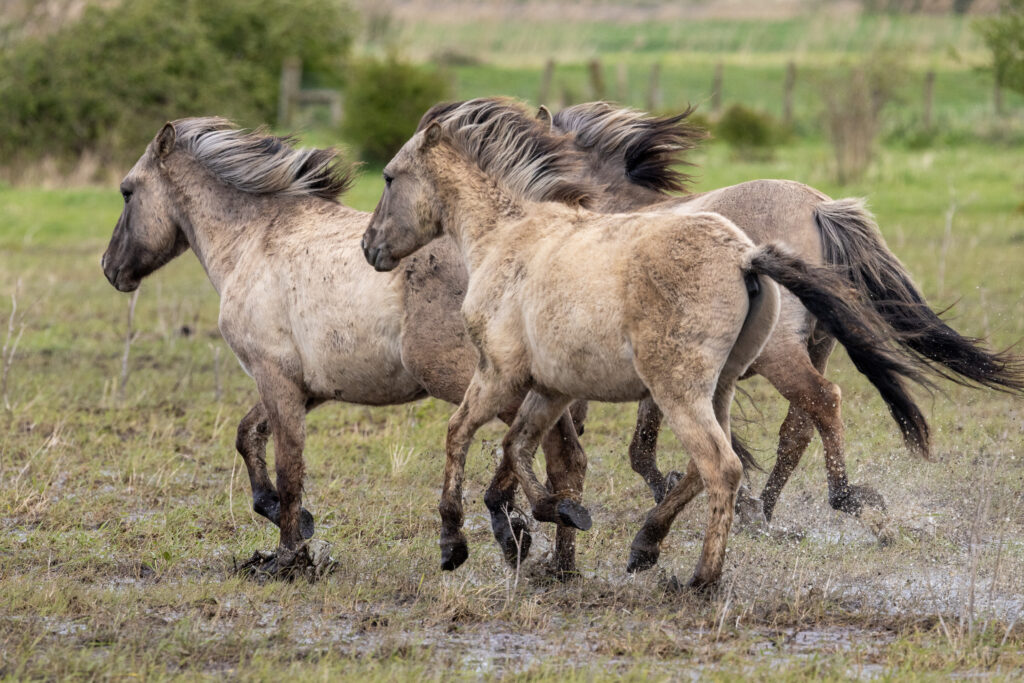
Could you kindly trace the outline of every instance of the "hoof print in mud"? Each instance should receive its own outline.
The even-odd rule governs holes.
[[[311,541],[295,551],[287,551],[279,548],[277,552],[254,551],[252,557],[240,565],[236,565],[235,573],[262,582],[270,580],[281,580],[292,581],[300,577],[312,582],[322,578],[336,569],[338,563],[329,555],[330,545],[323,541]]]
[[[647,570],[655,566],[660,555],[660,548],[641,548],[633,547],[631,550],[626,570],[630,574]]]
[[[570,499],[562,499],[557,505],[556,509],[558,514],[559,520],[563,525],[586,531],[590,529],[592,525],[592,520],[588,510],[580,504]]]

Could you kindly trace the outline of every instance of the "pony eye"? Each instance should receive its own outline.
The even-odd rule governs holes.
[[[133,193],[129,190],[123,190],[122,193],[123,198],[125,203],[127,204],[130,200],[132,196]]]
[[[393,179],[393,177],[386,173],[384,173],[383,176],[386,186],[389,187],[391,186]]]

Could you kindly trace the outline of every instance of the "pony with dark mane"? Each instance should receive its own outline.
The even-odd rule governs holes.
[[[758,247],[728,220],[714,213],[667,210],[606,215],[586,209],[595,199],[593,183],[580,176],[585,158],[561,136],[524,125],[521,108],[504,100],[473,100],[432,118],[384,168],[386,187],[363,238],[364,257],[378,270],[393,271],[404,258],[445,233],[453,237],[470,275],[461,315],[481,358],[463,400],[448,424],[446,479],[441,498],[443,556],[465,557],[466,539],[461,530],[461,482],[466,454],[476,430],[528,390],[503,444],[503,460],[485,498],[493,519],[510,508],[514,479],[523,487],[536,518],[588,529],[591,517],[573,494],[543,487],[532,470],[533,456],[541,438],[574,399],[612,401],[653,400],[691,457],[686,476],[652,509],[632,544],[628,571],[653,567],[674,518],[695,495],[707,487],[711,507],[702,553],[690,584],[702,588],[719,580],[742,466],[729,441],[729,412],[736,382],[759,356],[779,314],[779,284],[788,289],[847,350],[857,366],[880,391],[910,444],[927,444],[927,428],[901,379],[926,383],[914,359],[893,341],[895,334],[874,310],[858,301],[844,281],[830,270],[805,263],[775,244]]]
[[[703,130],[686,122],[692,108],[676,116],[660,117],[602,102],[574,105],[553,116],[543,106],[534,117],[517,102],[492,97],[488,102],[539,120],[539,130],[565,134],[585,157],[579,178],[602,189],[593,199],[594,209],[610,213],[656,208],[685,212],[713,211],[730,219],[757,244],[780,240],[806,262],[833,266],[897,333],[897,339],[937,374],[958,383],[1020,393],[1024,388],[1024,367],[1013,353],[988,351],[980,340],[960,335],[928,307],[905,268],[887,246],[875,222],[860,199],[833,200],[798,181],[756,180],[700,194],[670,196],[671,192],[686,192],[690,178],[676,169],[686,163],[685,154],[707,136]],[[850,484],[846,474],[839,388],[823,376],[835,340],[794,297],[783,294],[780,322],[750,372],[761,374],[792,404],[781,429],[777,458],[761,496],[765,517],[770,520],[779,495],[817,429],[825,447],[830,504],[836,509],[858,516],[866,505],[884,510],[884,499],[870,487]],[[645,478],[657,501],[678,476],[664,477],[656,466],[655,449],[661,415],[650,401],[642,401],[630,453],[632,467]],[[480,107],[478,100],[437,106],[421,119],[420,130],[430,122]],[[928,455],[927,431],[907,444],[912,451]],[[747,467],[757,465],[735,437],[732,443]]]

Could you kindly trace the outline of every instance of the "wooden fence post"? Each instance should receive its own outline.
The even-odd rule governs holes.
[[[595,58],[590,61],[588,65],[592,96],[594,100],[601,100],[605,99],[605,86],[601,64],[599,59]]]
[[[723,67],[723,63],[719,62],[715,65],[711,96],[711,108],[713,112],[717,114],[721,111],[722,101]]]
[[[553,59],[548,59],[545,64],[538,96],[538,104],[549,104],[550,91],[555,67],[555,63]]]
[[[622,104],[627,104],[629,97],[628,74],[627,68],[625,64],[621,62],[617,64],[616,81],[616,99]]]
[[[281,71],[279,93],[278,114],[277,118],[279,127],[286,128],[290,127],[293,100],[300,87],[301,81],[301,61],[296,57],[289,57],[284,60]]]
[[[796,69],[794,61],[789,61],[787,65],[784,84],[783,103],[783,123],[786,128],[791,127],[793,116],[793,94],[795,86],[796,76]]]
[[[925,129],[930,129],[932,125],[933,98],[935,77],[935,72],[930,70],[925,74],[923,110],[923,124]]]
[[[651,66],[646,105],[647,111],[652,112],[656,112],[662,108],[662,99],[660,83],[661,64],[656,62]]]

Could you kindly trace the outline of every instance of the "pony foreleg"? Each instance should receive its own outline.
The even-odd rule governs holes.
[[[533,515],[539,521],[555,522],[583,530],[591,528],[590,513],[577,501],[580,491],[565,490],[552,494],[538,480],[532,468],[534,454],[541,440],[563,413],[571,400],[565,397],[548,397],[531,390],[520,406],[517,416],[503,442],[505,456],[512,463],[517,478],[531,504]],[[563,471],[577,473],[571,463],[557,462],[551,464]],[[560,448],[548,456],[557,460],[567,457]]]
[[[280,500],[276,489],[270,479],[266,464],[266,446],[271,434],[266,411],[261,401],[256,403],[239,424],[236,441],[236,447],[246,466],[251,485],[254,511],[266,518],[276,525],[280,526]],[[313,536],[315,528],[313,515],[303,507],[300,513],[300,529],[303,538],[307,539]]]
[[[279,515],[280,541],[272,573],[288,575],[311,561],[305,551],[301,529],[301,504],[304,474],[303,454],[305,434],[306,397],[298,384],[275,373],[268,377],[258,377],[260,391],[275,446],[275,466],[280,509]]]
[[[543,446],[546,457],[546,467],[548,478],[548,490],[556,496],[567,495],[576,500],[581,498],[586,474],[587,462],[586,455],[577,437],[574,417],[564,412],[556,424],[544,437]],[[575,557],[576,528],[559,523],[556,532],[556,538],[554,562],[556,571],[560,577],[567,577],[576,572]]]
[[[460,405],[449,421],[446,442],[446,461],[441,498],[438,509],[441,517],[442,525],[440,540],[442,570],[451,571],[463,564],[468,557],[468,543],[461,529],[463,522],[462,492],[466,455],[473,437],[479,428],[498,415],[504,405],[515,402],[502,391],[497,383],[487,381],[478,371],[473,377]]]

